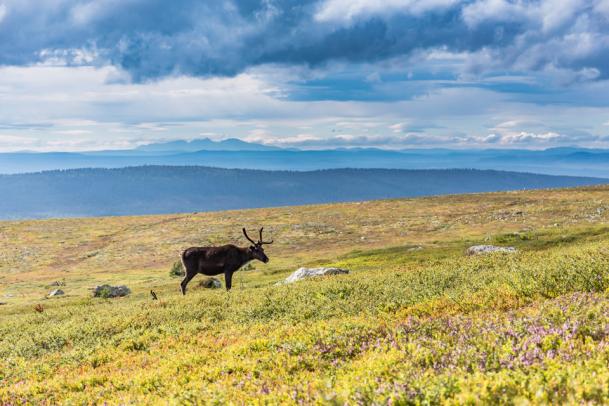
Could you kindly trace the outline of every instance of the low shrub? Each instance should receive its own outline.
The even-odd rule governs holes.
[[[181,262],[182,261],[178,261],[174,262],[171,268],[169,273],[170,277],[181,277],[185,276],[185,271]]]

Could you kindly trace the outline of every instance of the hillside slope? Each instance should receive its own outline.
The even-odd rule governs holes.
[[[374,169],[342,169],[304,172],[222,169],[202,167],[179,167],[146,166],[117,169],[84,169],[0,176],[0,196],[8,197],[0,200],[0,218],[35,218],[116,215],[130,215],[219,210],[334,202],[446,194],[575,186],[606,183],[605,179],[552,176],[512,172],[467,170],[396,170]]]
[[[0,222],[0,303],[0,378],[0,403],[219,403],[422,403],[603,403],[609,400],[609,375],[606,366],[609,344],[609,186],[572,189],[510,192],[175,215]],[[186,297],[179,295],[178,280],[168,275],[182,248],[192,245],[244,243],[239,228],[263,225],[277,242],[267,249],[271,262],[237,273],[233,292],[192,288]],[[352,274],[301,282],[287,286],[273,285],[299,266],[334,265],[349,268]],[[134,294],[123,299],[92,299],[87,288],[103,282],[129,284]],[[475,242],[517,246],[519,253],[466,257],[463,250]],[[43,299],[54,281],[65,281],[66,297]],[[154,289],[161,301],[151,301],[149,290]]]

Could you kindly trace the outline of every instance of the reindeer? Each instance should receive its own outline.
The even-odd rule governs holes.
[[[227,292],[232,288],[232,276],[236,271],[249,262],[255,259],[267,264],[269,259],[266,255],[262,246],[265,244],[272,244],[273,240],[267,242],[263,241],[262,235],[263,231],[263,227],[259,229],[259,240],[257,243],[249,237],[245,228],[242,229],[244,236],[253,244],[247,248],[242,248],[231,244],[215,247],[192,247],[185,250],[180,257],[186,274],[180,285],[182,294],[186,295],[186,286],[195,275],[199,273],[210,276],[224,274]]]

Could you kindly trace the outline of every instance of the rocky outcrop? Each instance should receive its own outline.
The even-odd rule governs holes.
[[[61,296],[65,294],[65,292],[63,290],[59,289],[54,289],[56,290],[52,290],[48,295],[48,297],[52,297]]]
[[[330,267],[308,268],[301,267],[287,278],[283,283],[287,284],[295,282],[304,279],[314,277],[324,276],[331,275],[348,274],[349,270],[338,268]]]
[[[467,249],[466,252],[467,255],[479,255],[498,252],[513,253],[517,252],[516,248],[512,247],[504,247],[489,245],[475,245],[477,246],[472,246]]]

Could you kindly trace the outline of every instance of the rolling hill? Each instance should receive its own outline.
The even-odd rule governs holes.
[[[188,167],[143,166],[118,169],[83,169],[12,175],[0,175],[0,195],[7,197],[0,200],[0,218],[39,218],[110,215],[128,215],[235,209],[391,198],[507,190],[565,187],[605,183],[605,179],[552,176],[510,172],[470,170],[394,170],[372,169],[341,169],[304,172],[284,171],[268,171]]]
[[[347,403],[382,404],[606,403],[609,398],[607,351],[609,343],[609,186],[568,189],[507,192],[191,214],[0,222],[0,384],[0,403],[115,404],[250,404]],[[195,287],[201,277],[196,277],[187,296],[179,294],[179,279],[168,275],[181,250],[192,245],[246,243],[239,231],[244,225],[250,229],[263,225],[276,242],[266,249],[271,261],[236,273],[232,293]],[[349,269],[351,273],[278,286],[274,285],[300,266],[337,266]],[[126,284],[134,291],[129,297],[114,299],[92,298],[89,288],[102,283]],[[517,247],[517,253],[466,257],[464,250],[475,243]],[[64,296],[46,298],[60,282]],[[150,289],[160,298],[152,301]]]

